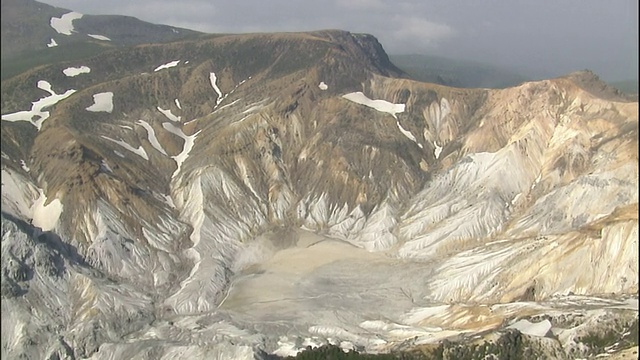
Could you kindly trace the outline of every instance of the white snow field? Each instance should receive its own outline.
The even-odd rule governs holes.
[[[172,113],[171,109],[163,109],[159,107],[157,107],[157,110],[160,112],[168,119],[175,122],[180,122],[181,120],[181,116],[177,116]]]
[[[43,110],[72,95],[76,90],[72,89],[68,90],[61,94],[57,94],[52,88],[50,83],[44,80],[40,80],[37,84],[37,87],[49,93],[49,96],[44,97],[32,103],[32,107],[31,110],[23,111],[7,114],[3,114],[1,117],[2,120],[13,122],[18,121],[24,121],[29,122],[39,130],[40,130],[43,123],[50,115],[49,111]]]
[[[348,100],[374,109],[381,112],[387,113],[391,115],[396,119],[396,114],[404,112],[405,108],[405,104],[396,104],[389,102],[385,100],[373,100],[367,97],[364,93],[360,92],[355,92],[353,93],[346,94],[342,96],[342,97]]]
[[[98,40],[107,41],[111,41],[111,39],[103,35],[87,34],[90,37]]]
[[[154,72],[160,71],[161,70],[171,68],[177,66],[180,62],[180,60],[176,60],[165,64],[160,65],[154,69]]]
[[[98,93],[93,95],[94,104],[86,108],[87,111],[96,112],[103,112],[112,113],[114,105],[113,104],[113,92],[105,92],[103,93]]]
[[[148,139],[152,146],[158,151],[164,155],[167,156],[166,152],[160,143],[157,138],[154,130],[151,126],[150,124],[143,120],[138,120],[137,124],[141,125],[146,130],[148,135]]]
[[[210,82],[212,87],[218,96],[217,100],[216,101],[216,106],[217,106],[223,101],[225,97],[220,89],[217,84],[217,77],[215,73],[211,71],[210,76]]]
[[[403,128],[399,121],[396,121],[397,126],[403,135],[414,142],[415,143],[421,148],[423,147],[422,144],[419,143],[414,135],[409,131]]]
[[[190,152],[195,144],[195,140],[197,136],[201,130],[192,135],[188,136],[181,129],[177,127],[171,123],[163,123],[163,127],[168,131],[184,140],[183,150],[177,155],[172,157],[176,162],[177,168],[172,175],[172,179],[178,174],[184,161],[188,158]]]
[[[70,77],[74,77],[81,74],[89,73],[91,70],[89,67],[85,66],[82,66],[78,67],[70,67],[63,70],[63,72],[66,76]]]
[[[74,20],[82,18],[83,14],[76,12],[70,12],[63,15],[59,18],[53,16],[50,20],[50,26],[60,34],[67,35],[71,35],[74,31],[73,22]]]
[[[32,224],[39,227],[44,231],[49,231],[54,229],[63,211],[63,206],[59,199],[54,199],[47,204],[47,198],[42,189],[38,189],[40,195],[33,205],[32,208]]]
[[[543,337],[548,335],[552,327],[550,321],[546,319],[542,321],[537,323],[533,323],[525,319],[518,321],[511,325],[506,328],[511,329],[518,329],[521,333],[533,336]]]

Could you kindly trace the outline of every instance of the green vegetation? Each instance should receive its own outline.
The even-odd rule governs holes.
[[[3,58],[1,64],[1,79],[5,80],[37,66],[46,65],[67,61],[87,58],[108,50],[112,49],[112,47],[90,42],[84,42],[80,43],[74,43],[67,45],[62,45],[55,47],[25,52],[13,57],[7,59]]]
[[[428,357],[422,353],[416,352],[408,353],[410,352],[385,354],[361,354],[354,350],[345,353],[340,347],[333,345],[325,345],[320,347],[312,349],[310,347],[300,353],[295,357],[288,357],[284,359],[311,360],[331,360],[354,359],[377,360],[413,360],[422,359],[426,360],[431,359],[443,359],[440,357]]]
[[[605,332],[592,332],[579,339],[580,342],[586,345],[590,348],[592,354],[597,354],[602,353],[611,348],[619,349],[623,349],[638,345],[638,321],[637,317],[634,321],[621,327],[614,327]],[[619,325],[616,321],[615,325]]]
[[[519,331],[507,331],[494,342],[470,343],[453,342],[445,340],[441,344],[419,347],[410,351],[394,352],[387,354],[361,354],[356,351],[345,352],[335,345],[326,345],[313,349],[309,347],[294,357],[287,357],[283,359],[311,360],[327,360],[356,359],[379,360],[477,360],[489,358],[503,360],[544,358],[544,354],[534,349],[535,345],[529,343]],[[282,359],[274,355],[267,358],[271,360]]]
[[[306,51],[300,51],[296,47],[291,47],[291,50],[286,48],[288,44],[284,44],[282,52],[283,56],[280,56],[272,66],[271,71],[274,77],[289,74],[306,68],[311,64],[322,58],[326,53],[328,49],[324,44],[316,43],[312,43]]]

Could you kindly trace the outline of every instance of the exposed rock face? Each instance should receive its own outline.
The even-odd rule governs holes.
[[[308,346],[337,340],[372,351],[389,351],[415,338],[415,344],[500,328],[514,318],[559,312],[571,314],[591,305],[615,318],[615,311],[637,313],[637,302],[625,300],[638,292],[638,103],[588,88],[573,75],[501,90],[457,89],[403,79],[374,37],[338,31],[293,34],[228,35],[110,52],[84,61],[38,68],[2,82],[2,273],[3,355],[39,358],[55,352],[60,357],[120,358],[134,354],[142,358],[169,358],[179,352],[197,357],[226,356],[252,358],[255,349],[281,355]],[[92,70],[71,78],[62,70],[83,65]],[[565,328],[567,334],[586,320]]]

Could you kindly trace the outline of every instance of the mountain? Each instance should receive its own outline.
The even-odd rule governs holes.
[[[403,55],[390,55],[391,61],[417,81],[427,82],[456,87],[467,88],[494,88],[498,89],[516,86],[521,84],[526,81],[531,81],[531,79],[512,71],[478,62],[452,59],[433,55],[407,54]]]
[[[11,77],[34,66],[89,57],[108,50],[119,47],[150,43],[169,42],[202,35],[195,31],[163,25],[150,24],[129,16],[86,15],[31,0],[1,0],[1,41],[2,79]]]
[[[638,80],[625,80],[627,81],[623,81],[611,82],[611,85],[620,90],[628,94],[634,96],[637,100],[639,86],[638,85]]]
[[[496,66],[488,64],[466,60],[454,59],[439,56],[418,54],[405,54],[403,55],[390,55],[391,61],[405,72],[409,78],[414,80],[461,88],[486,88],[501,89],[516,86],[528,81],[533,81],[533,78]],[[607,82],[607,84],[624,93],[629,100],[637,100],[638,84],[637,80]]]
[[[156,359],[181,357],[249,359],[291,355],[326,343],[363,352],[439,351],[457,359],[485,354],[496,348],[542,358],[591,357],[637,345],[638,305],[638,105],[587,71],[503,89],[462,89],[411,80],[393,64],[374,36],[335,30],[300,33],[204,35],[173,42],[114,48],[91,57],[41,65],[1,81],[2,249],[2,358]]]

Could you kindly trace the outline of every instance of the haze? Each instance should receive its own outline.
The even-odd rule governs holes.
[[[91,15],[107,14],[130,15],[149,22],[169,25],[212,33],[229,33],[318,30],[331,28],[374,34],[390,54],[425,54],[477,61],[502,66],[534,78],[544,78],[562,75],[576,70],[591,69],[607,81],[638,79],[638,2],[634,0],[499,1],[495,0],[478,1],[394,0],[354,0],[296,1],[273,0],[267,3],[255,0],[233,1],[186,0],[178,2],[171,0],[114,0],[110,1],[86,0],[45,0],[49,4]]]

